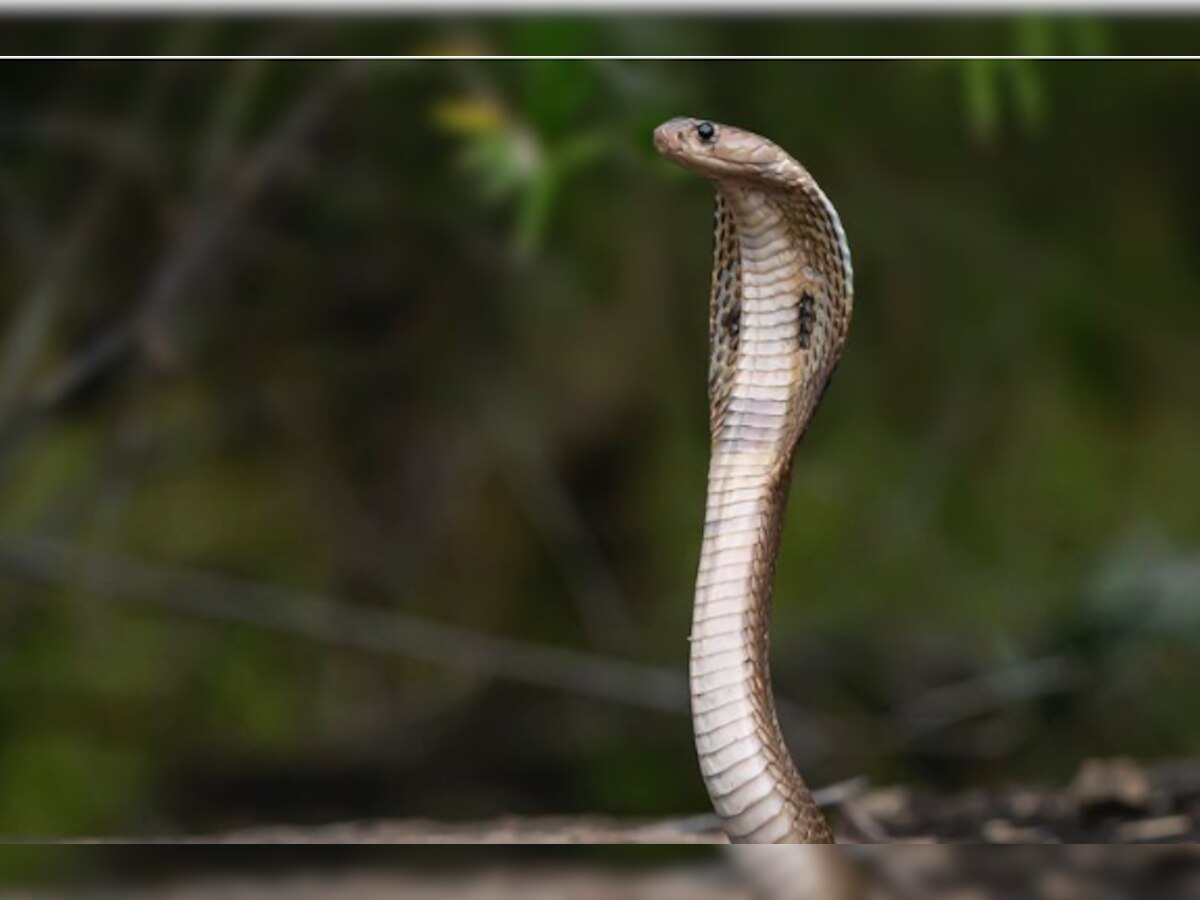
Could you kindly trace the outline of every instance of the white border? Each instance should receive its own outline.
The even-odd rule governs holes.
[[[820,14],[830,16],[875,14],[884,15],[941,15],[970,16],[1018,13],[1115,15],[1200,14],[1200,3],[1195,0],[1146,0],[1140,3],[1129,0],[980,0],[974,3],[952,0],[743,0],[734,4],[696,0],[453,0],[347,0],[338,3],[325,0],[151,0],[0,0],[0,13],[59,15],[63,14],[116,13],[147,15],[206,14],[392,14],[429,16],[451,14],[507,14],[536,13],[548,15],[663,14],[722,16]]]
[[[563,60],[576,61],[601,60],[608,61],[754,61],[761,60],[798,61],[952,61],[975,60],[1096,61],[1199,61],[1200,55],[896,55],[570,55],[549,54],[539,55],[459,54],[437,55],[248,55],[227,54],[213,55],[14,55],[0,56],[0,61],[58,61],[65,60],[120,61],[172,60],[197,61],[209,60],[324,61],[448,61],[465,59],[507,61]]]

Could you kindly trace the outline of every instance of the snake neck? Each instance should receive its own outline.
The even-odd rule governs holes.
[[[713,438],[701,558],[696,588],[691,643],[690,682],[696,743],[706,787],[731,840],[738,843],[827,843],[833,837],[786,749],[774,703],[767,659],[772,587],[794,452],[841,349],[827,284],[808,262],[814,258],[788,208],[759,193],[738,189],[722,191],[718,204],[717,255],[714,276],[714,320],[721,318],[720,306],[736,309],[735,327],[713,328],[714,371],[710,373]]]

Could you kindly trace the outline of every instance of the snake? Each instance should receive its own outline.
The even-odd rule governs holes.
[[[777,144],[748,130],[687,117],[671,119],[654,130],[653,142],[660,155],[711,182],[716,191],[709,321],[708,397],[711,441],[704,524],[690,638],[689,683],[693,730],[701,773],[714,808],[731,843],[832,844],[832,831],[787,750],[773,698],[768,648],[774,576],[796,449],[829,385],[842,353],[853,309],[852,266],[846,235],[835,208],[807,170]]]

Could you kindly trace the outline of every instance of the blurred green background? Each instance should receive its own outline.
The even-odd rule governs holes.
[[[815,784],[862,775],[952,789],[1017,779],[1061,784],[1087,755],[1183,756],[1200,746],[1200,74],[1196,62],[895,61],[891,62],[463,61],[374,63],[194,62],[4,63],[0,89],[0,283],[0,834],[18,835],[174,832],[376,816],[462,818],[526,812],[669,816],[706,810],[686,715],[686,631],[700,534],[708,436],[705,387],[711,196],[707,185],[654,157],[650,129],[678,113],[710,117],[767,134],[804,161],[839,208],[855,257],[857,309],[845,360],[798,459],[779,575],[773,657],[789,742]],[[705,50],[730,37],[784,52],[831,25],[761,21],[617,24],[427,23],[394,32],[391,51],[472,53],[669,46]],[[240,26],[238,52],[293,52],[329,39],[376,50],[385,39],[364,23]],[[1102,51],[1119,41],[1098,22],[1028,20],[1003,30],[999,50]],[[140,40],[160,53],[228,50],[216,26],[182,22],[143,27]],[[111,50],[117,41],[97,25],[55,26],[59,50]],[[929,53],[955,50],[953,26],[904,24]]]

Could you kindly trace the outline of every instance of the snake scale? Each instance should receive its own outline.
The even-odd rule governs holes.
[[[767,654],[772,588],[795,450],[832,377],[846,338],[852,311],[852,270],[848,245],[837,212],[806,169],[775,143],[745,130],[701,120],[677,117],[654,130],[654,146],[663,156],[712,181],[716,191],[708,385],[710,402],[711,448],[704,531],[695,595],[690,656],[690,690],[696,747],[706,787],[732,843],[832,843],[832,833],[786,749],[773,699]]]

